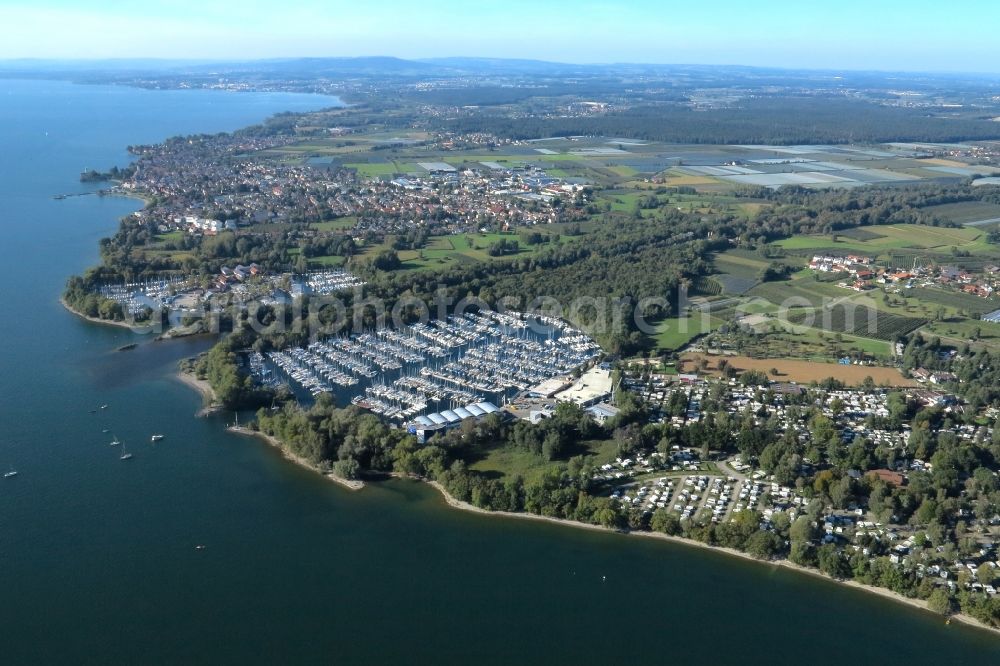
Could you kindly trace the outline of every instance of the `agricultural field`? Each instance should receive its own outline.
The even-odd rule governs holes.
[[[708,335],[691,348],[712,349],[735,349],[743,355],[755,358],[793,358],[826,362],[845,357],[891,360],[893,350],[888,342],[789,324],[787,320],[772,316],[750,316],[740,322],[748,326],[752,325],[754,332],[750,333],[744,328],[730,329],[725,332],[721,329]],[[739,307],[740,312],[749,312],[749,303]]]
[[[397,173],[402,173],[394,162],[385,162],[381,163],[348,163],[343,166],[356,170],[360,176],[372,178],[383,176],[391,176]]]
[[[819,382],[828,378],[832,378],[852,386],[861,385],[869,376],[877,385],[892,386],[919,386],[916,381],[906,378],[895,368],[859,365],[845,365],[812,361],[785,359],[757,359],[744,356],[711,356],[703,354],[692,353],[682,355],[679,368],[682,373],[699,369],[710,374],[720,375],[719,361],[725,359],[728,364],[738,371],[757,370],[765,373],[772,379],[779,381],[789,381],[801,383]]]
[[[975,342],[994,349],[1000,347],[1000,323],[967,319],[963,320],[949,320],[932,322],[922,328],[921,332],[927,335],[937,336],[955,343]]]
[[[1000,298],[984,298],[970,294],[952,290],[947,291],[935,288],[914,288],[905,291],[904,294],[908,299],[912,298],[920,302],[946,307],[952,310],[964,311],[971,315],[980,315],[1000,309]]]
[[[716,273],[711,277],[721,285],[723,293],[737,295],[745,294],[759,284],[762,273],[772,262],[785,263],[791,266],[796,267],[803,265],[804,261],[797,257],[784,257],[773,259],[764,257],[752,252],[738,249],[733,249],[713,256],[713,265]]]
[[[856,295],[855,293],[825,282],[819,281],[811,277],[803,277],[790,280],[761,283],[748,291],[746,295],[764,299],[789,310],[799,308],[820,307],[827,304]]]
[[[876,226],[829,235],[817,236],[797,236],[777,241],[773,244],[788,251],[830,251],[843,253],[854,252],[878,256],[891,250],[906,249],[921,249],[925,250],[958,248],[971,250],[987,248],[982,232],[973,228],[932,227],[923,225],[899,224]],[[867,235],[862,236],[858,231],[864,231],[876,236]]]
[[[986,221],[1000,222],[1000,204],[996,204],[982,201],[971,201],[930,206],[922,209],[926,212],[959,224],[973,224]]]
[[[918,328],[928,322],[924,319],[901,316],[848,301],[831,307],[813,311],[797,311],[788,315],[788,320],[794,324],[808,326],[835,333],[842,333],[879,340],[892,341]]]

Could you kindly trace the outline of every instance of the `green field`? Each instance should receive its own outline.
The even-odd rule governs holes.
[[[1000,205],[983,201],[971,201],[930,206],[922,209],[926,212],[959,224],[966,224],[984,220],[1000,218]]]
[[[929,334],[962,341],[973,340],[981,341],[994,348],[1000,343],[1000,324],[991,322],[965,319],[967,320],[935,322],[930,323],[921,329]]]
[[[508,254],[501,257],[490,256],[488,250],[490,245],[502,239],[509,241],[520,241],[518,234],[484,233],[468,233],[443,236],[431,236],[424,247],[417,250],[403,250],[397,252],[402,264],[402,270],[418,270],[441,269],[453,265],[472,262],[484,262],[507,258],[521,254],[529,254],[554,246],[551,242],[531,246],[521,243],[517,254]],[[384,251],[392,248],[394,237],[388,236],[383,243],[366,247],[361,253],[361,257],[370,258]],[[558,244],[574,242],[582,237],[561,235]],[[559,228],[552,228],[553,233],[559,232]]]
[[[994,298],[982,298],[974,295],[952,290],[945,290],[933,288],[915,288],[903,292],[907,298],[913,298],[920,302],[944,306],[957,310],[964,310],[971,314],[984,314],[1000,308],[1000,299]]]
[[[692,316],[666,318],[657,325],[657,331],[653,338],[659,350],[674,351],[682,348],[695,338],[716,329],[723,324],[724,320],[715,316],[704,316],[699,311]]]
[[[853,238],[847,234],[836,234],[837,241],[831,235],[815,236],[797,236],[777,241],[773,245],[789,250],[823,250],[872,254],[880,254],[892,249],[928,249],[956,247],[971,250],[971,246],[984,244],[982,231],[970,228],[931,227],[923,225],[899,224],[869,227],[865,229],[878,237],[866,239]]]
[[[771,282],[763,283],[748,291],[747,295],[765,299],[771,302],[791,309],[803,307],[818,307],[833,300],[856,296],[855,292],[849,291],[828,283],[817,281],[810,277],[805,277],[787,281]]]
[[[182,240],[184,236],[184,232],[179,230],[178,231],[174,231],[164,234],[157,234],[154,238],[157,243],[174,242]]]
[[[356,170],[360,176],[372,178],[382,176],[389,176],[400,172],[395,163],[390,162],[386,163],[348,163],[343,166]]]
[[[312,268],[330,268],[343,266],[346,261],[346,257],[336,256],[322,256],[309,259],[309,266]]]
[[[325,232],[340,231],[352,228],[355,225],[357,220],[355,216],[346,216],[318,223],[314,223],[310,225],[311,228],[321,232]]]
[[[803,324],[826,331],[879,340],[891,341],[914,330],[924,324],[926,320],[898,315],[866,307],[853,307],[849,301],[845,303],[831,308],[812,312],[800,311],[789,314],[788,318],[792,323]]]
[[[506,447],[481,451],[478,460],[468,466],[472,470],[500,477],[509,477],[520,476],[527,481],[540,479],[544,474],[554,469],[561,469],[565,467],[565,461],[549,461],[527,450]],[[617,454],[617,442],[613,439],[605,440],[589,440],[578,443],[566,456],[583,455],[593,456],[596,466],[614,460]]]

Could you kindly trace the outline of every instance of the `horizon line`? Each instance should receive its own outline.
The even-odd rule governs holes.
[[[291,55],[287,56],[206,58],[192,57],[137,56],[120,56],[99,58],[79,57],[50,57],[24,56],[0,58],[0,65],[17,63],[28,64],[57,64],[142,63],[221,65],[265,63],[288,61],[342,61],[382,59],[424,64],[453,60],[488,61],[515,63],[533,63],[556,66],[579,67],[681,67],[732,68],[750,70],[774,70],[788,72],[879,74],[942,75],[955,76],[1000,76],[1000,71],[947,69],[939,70],[917,70],[839,67],[832,66],[796,67],[785,65],[752,65],[732,63],[664,62],[605,61],[597,62],[576,62],[528,58],[456,55],[413,58],[381,54],[369,55],[327,56]]]

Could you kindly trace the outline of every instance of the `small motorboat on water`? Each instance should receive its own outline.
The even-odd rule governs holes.
[[[108,404],[104,404],[99,408],[103,410],[108,409],[109,405]]]
[[[155,434],[151,436],[151,442],[156,442],[160,441],[164,439],[164,435],[160,434]]]
[[[18,472],[12,468],[9,471],[4,474],[4,479],[11,478],[17,476]]]

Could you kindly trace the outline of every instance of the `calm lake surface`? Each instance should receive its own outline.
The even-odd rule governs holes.
[[[138,208],[136,201],[90,196],[54,201],[51,195],[88,190],[77,181],[80,170],[127,164],[126,146],[184,133],[223,131],[259,121],[274,111],[318,109],[337,101],[303,95],[144,90],[50,82],[0,81],[0,294],[4,308],[0,329],[0,471],[14,466],[21,474],[0,482],[0,663],[536,663],[866,663],[1000,663],[1000,637],[811,577],[672,544],[450,510],[430,488],[411,482],[384,483],[353,494],[281,459],[261,442],[224,433],[224,419],[193,419],[201,399],[171,378],[177,361],[206,347],[203,341],[150,342],[125,330],[90,324],[67,313],[56,301],[67,277],[97,262],[97,240],[114,232],[118,218]],[[122,463],[104,427],[123,440],[135,458]],[[135,351],[114,352],[118,346],[138,340]],[[148,442],[153,432],[167,435],[159,444]]]

